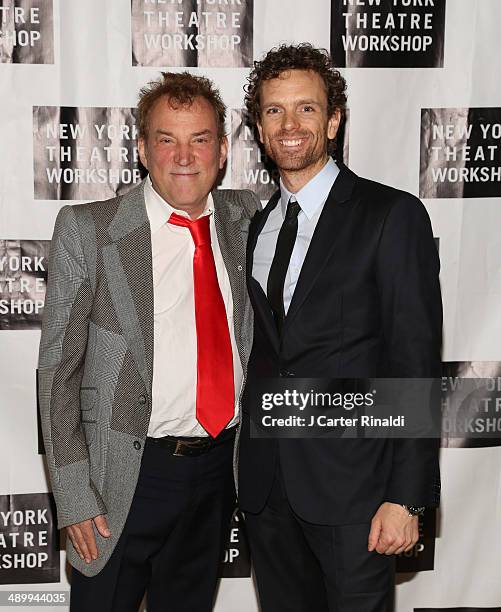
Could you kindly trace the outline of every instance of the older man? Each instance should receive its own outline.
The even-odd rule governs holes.
[[[226,160],[225,105],[209,80],[186,73],[167,73],[142,90],[138,107],[140,157],[150,176],[126,195],[103,202],[63,207],[58,215],[52,240],[49,279],[39,357],[40,404],[49,471],[58,512],[58,526],[68,531],[68,558],[73,566],[71,611],[136,611],[146,591],[149,611],[200,612],[211,610],[225,535],[235,500],[232,461],[241,390],[250,347],[251,319],[245,288],[244,232],[259,203],[249,191],[215,191],[216,179]]]

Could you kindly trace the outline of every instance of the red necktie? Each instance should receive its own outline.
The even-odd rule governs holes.
[[[205,215],[195,220],[173,213],[167,222],[189,229],[195,245],[193,265],[197,343],[197,379],[196,412],[197,419],[204,429],[214,438],[224,429],[234,415],[234,385],[232,349],[224,301],[219,287],[210,236],[210,217]]]

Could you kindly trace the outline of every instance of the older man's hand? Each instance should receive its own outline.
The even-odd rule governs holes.
[[[97,559],[99,554],[93,528],[93,524],[101,536],[107,538],[111,535],[104,515],[98,515],[96,517],[71,525],[66,528],[69,537],[75,549],[81,558],[87,563]]]

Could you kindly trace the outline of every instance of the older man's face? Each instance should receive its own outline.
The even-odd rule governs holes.
[[[141,161],[148,171],[155,190],[173,207],[188,212],[192,218],[196,218],[203,212],[208,196],[216,181],[219,170],[223,167],[227,156],[227,137],[219,138],[215,111],[208,101],[201,97],[195,98],[190,106],[171,106],[166,96],[157,101],[150,112],[148,133],[146,138],[139,140],[139,151]]]

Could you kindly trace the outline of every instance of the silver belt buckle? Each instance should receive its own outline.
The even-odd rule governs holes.
[[[182,440],[176,440],[176,446],[173,455],[176,456],[186,456],[188,455],[179,451],[184,447],[193,448],[203,448],[210,449],[210,443],[209,439],[206,440],[202,439],[194,441]]]
[[[179,440],[177,440],[175,449],[173,455],[176,456],[184,456],[183,454],[179,452],[183,445],[183,441]]]

